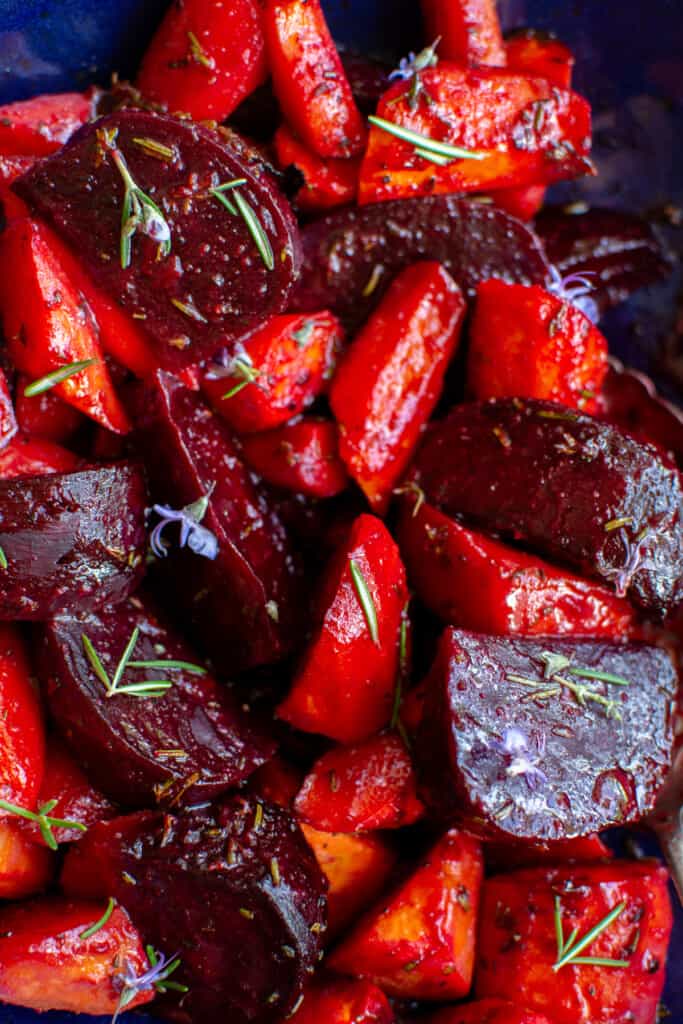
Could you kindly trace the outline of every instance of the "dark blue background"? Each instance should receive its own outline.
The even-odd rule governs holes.
[[[500,0],[500,7],[506,28],[525,24],[554,29],[577,53],[576,87],[590,97],[595,111],[595,149],[601,177],[563,187],[563,195],[579,196],[643,212],[668,203],[683,204],[683,14],[678,0]],[[167,0],[0,0],[0,102],[31,96],[36,93],[83,86],[92,81],[106,83],[112,69],[130,75]],[[421,45],[417,0],[322,0],[334,35],[340,42],[379,55],[399,55]],[[614,351],[630,364],[653,373],[664,388],[675,394],[675,387],[662,371],[659,348],[671,325],[680,278],[675,274],[671,282],[650,290],[612,314],[604,325]],[[669,982],[665,998],[671,1024],[683,1024],[683,918],[680,914],[670,960]],[[67,1024],[77,1019],[63,1014],[39,1015],[0,1006],[0,1024]],[[681,254],[683,250],[683,228],[667,230],[669,244]],[[150,1018],[134,1017],[140,1024]]]

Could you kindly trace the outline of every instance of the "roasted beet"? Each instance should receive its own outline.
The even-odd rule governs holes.
[[[0,544],[7,562],[0,575],[0,619],[41,620],[63,611],[74,612],[123,600],[137,585],[144,570],[145,537],[143,513],[146,503],[146,491],[141,469],[133,463],[124,462],[80,471],[0,481]]]
[[[293,624],[300,611],[296,573],[284,530],[236,454],[228,427],[204,405],[201,399],[168,374],[160,373],[137,396],[139,432],[155,500],[179,510],[211,493],[202,523],[215,536],[219,550],[214,560],[176,546],[158,563],[159,571],[167,580],[175,612],[182,615],[204,649],[209,652],[218,668],[227,673],[280,659],[297,639]],[[173,541],[170,528],[163,539]]]
[[[209,799],[242,781],[273,753],[274,746],[232,701],[230,694],[198,666],[198,671],[163,667],[167,660],[197,665],[197,656],[158,617],[148,597],[139,594],[114,608],[75,616],[58,616],[45,625],[40,651],[44,683],[54,719],[75,757],[85,766],[89,777],[109,796],[125,806],[139,807],[155,801],[173,805]],[[111,680],[135,629],[140,632],[129,658],[130,662],[158,662],[156,666],[125,668],[119,682],[124,691],[110,697],[95,670],[93,655],[86,650],[88,640]],[[135,696],[127,694],[124,687],[152,679],[173,682],[161,696]]]
[[[577,274],[587,276],[591,286],[590,295],[601,313],[625,299],[636,290],[666,277],[672,272],[671,258],[650,225],[635,215],[620,211],[598,208],[572,212],[570,207],[545,207],[535,222],[535,227],[544,244],[548,258],[562,276]]]
[[[638,439],[656,444],[671,455],[680,469],[683,469],[683,410],[667,401],[659,395],[651,379],[635,370],[624,367],[618,360],[611,358],[602,394],[602,413],[605,419]]]
[[[304,263],[301,278],[291,301],[292,308],[309,312],[328,308],[354,327],[363,322],[387,289],[393,277],[408,265],[420,260],[433,260],[442,263],[463,290],[472,296],[478,282],[492,278],[520,284],[543,284],[551,272],[539,241],[530,229],[499,209],[476,201],[449,196],[439,196],[378,204],[335,212],[306,227],[303,232]]]
[[[217,133],[189,122],[137,110],[121,110],[81,129],[59,153],[35,166],[15,186],[18,193],[52,224],[83,261],[95,282],[143,322],[163,366],[185,366],[211,356],[227,339],[236,338],[285,307],[299,261],[297,230],[286,200],[278,193],[260,165],[246,160]],[[133,180],[160,208],[151,227],[140,223],[131,241],[130,267],[120,254],[122,209],[126,166]],[[266,234],[261,254],[237,205],[246,202]],[[211,191],[216,185],[244,178],[247,182],[236,192],[219,193],[233,206],[236,216]]]
[[[611,582],[620,596],[626,595],[640,607],[660,616],[676,607],[683,597],[683,498],[677,469],[651,445],[641,444],[611,426],[555,404],[512,398],[457,406],[446,419],[432,428],[416,458],[417,478],[428,500],[449,515],[460,515],[478,525],[526,543],[540,553],[579,568],[585,574]]]
[[[261,1024],[282,1020],[295,1004],[317,960],[324,924],[324,881],[314,857],[290,813],[252,797],[239,796],[218,805],[178,815],[140,814],[94,827],[65,866],[63,881],[68,891],[91,891],[98,886],[122,903],[146,940],[170,956],[176,951],[182,962],[175,979],[190,986],[175,1019],[200,1023],[225,1019],[234,1024]]]
[[[651,810],[671,763],[673,743],[672,712],[678,675],[667,653],[655,647],[487,636],[448,628],[444,634],[428,683],[424,711],[416,745],[424,797],[435,814],[447,821],[458,820],[483,837],[539,841],[587,835],[611,825],[637,821]]]

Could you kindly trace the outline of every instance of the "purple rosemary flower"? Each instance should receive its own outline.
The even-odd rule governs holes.
[[[141,993],[154,989],[158,992],[163,992],[170,988],[181,991],[187,991],[186,987],[167,980],[180,964],[180,959],[177,954],[167,958],[162,952],[154,950],[151,946],[147,946],[146,950],[149,962],[149,968],[141,974],[137,975],[133,966],[129,961],[125,961],[122,970],[115,979],[117,984],[121,986],[121,991],[118,1005],[111,1023],[116,1024],[121,1012]]]
[[[398,68],[392,71],[388,77],[388,81],[414,81],[410,99],[415,102],[421,91],[420,72],[437,64],[438,60],[436,49],[440,41],[440,36],[435,42],[417,54],[410,52],[408,56],[401,59]]]
[[[617,596],[625,597],[636,573],[642,570],[650,570],[659,575],[651,550],[648,554],[644,549],[651,544],[657,544],[657,534],[649,529],[644,530],[637,538],[631,540],[625,528],[620,528],[619,536],[624,548],[625,560],[623,565],[619,567],[606,565],[602,554],[598,563],[598,568],[602,575],[614,584]]]
[[[196,554],[214,560],[218,553],[218,541],[213,532],[200,524],[207,510],[210,497],[215,485],[212,485],[209,491],[198,500],[177,510],[167,505],[154,505],[151,510],[161,518],[150,534],[150,546],[154,554],[159,558],[166,557],[169,548],[162,538],[163,532],[169,524],[176,522],[180,524],[179,545],[182,548],[186,546]]]
[[[587,271],[583,274],[575,273],[563,278],[555,266],[551,266],[551,281],[547,289],[561,299],[577,307],[594,323],[599,320],[599,311],[596,301],[590,296],[594,289],[591,279],[596,276],[594,272]]]
[[[531,747],[527,736],[517,726],[512,726],[505,729],[502,739],[492,741],[490,746],[504,757],[506,764],[506,774],[511,777],[522,776],[527,784],[530,790],[534,791],[549,781],[545,773],[538,767],[545,753],[546,744],[545,735],[541,734],[534,737],[535,752]]]

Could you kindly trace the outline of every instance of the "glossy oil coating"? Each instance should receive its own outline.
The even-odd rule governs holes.
[[[130,808],[158,803],[176,805],[209,799],[238,784],[274,753],[274,743],[238,708],[230,693],[209,675],[165,668],[126,668],[121,685],[162,678],[174,682],[163,696],[140,699],[123,693],[109,698],[83,648],[83,634],[89,639],[111,678],[135,627],[141,631],[130,660],[175,660],[197,665],[201,660],[159,617],[149,597],[140,592],[126,602],[100,613],[89,612],[76,616],[59,616],[45,625],[40,653],[47,697],[58,728],[76,758],[84,765],[89,776],[109,797]]]
[[[41,620],[67,610],[75,612],[123,600],[134,590],[143,575],[145,547],[144,510],[147,500],[145,484],[141,468],[130,461],[73,472],[0,480],[0,544],[8,564],[0,574],[0,619]]]
[[[226,340],[236,338],[285,307],[299,265],[298,232],[287,202],[277,191],[259,163],[249,164],[219,133],[185,121],[141,111],[123,110],[82,128],[61,151],[35,167],[16,183],[16,191],[42,216],[46,217],[80,258],[96,282],[141,323],[155,345],[158,357],[164,366],[185,366],[211,356]],[[165,258],[157,259],[158,242],[138,231],[133,238],[131,266],[123,270],[119,254],[124,183],[103,136],[105,132],[113,136],[135,182],[159,205],[170,229],[171,251]],[[241,193],[261,221],[274,253],[273,270],[267,269],[242,216],[233,216],[209,190],[228,181],[245,178]],[[165,160],[134,141],[137,137],[169,149],[174,157]]]
[[[62,879],[70,891],[100,885],[125,907],[144,938],[169,955],[176,952],[183,961],[176,977],[191,989],[174,1014],[174,1020],[199,1024],[223,1020],[236,1024],[266,1024],[284,1019],[295,1003],[317,960],[325,923],[324,879],[295,819],[288,812],[250,796],[236,796],[220,804],[176,815],[139,814],[97,826],[76,849]]]
[[[448,515],[459,515],[486,529],[523,542],[547,557],[578,567],[584,574],[607,581],[649,613],[662,616],[676,607],[683,597],[683,496],[677,469],[651,445],[641,444],[610,426],[554,403],[513,398],[459,405],[446,419],[432,426],[416,458],[416,478],[429,500]]]
[[[434,814],[449,821],[457,820],[482,837],[537,841],[587,835],[612,825],[639,820],[651,810],[670,766],[673,746],[672,711],[677,682],[676,670],[667,653],[654,647],[559,640],[494,637],[447,628],[443,635],[437,659],[428,680],[426,703],[416,745],[423,795]],[[612,674],[625,682],[617,684],[577,674],[580,670]],[[589,695],[577,696],[576,685],[585,685]],[[561,666],[550,676],[553,661]]]
[[[362,323],[378,302],[397,273],[417,260],[436,260],[443,265],[463,291],[471,295],[478,282],[492,278],[523,284],[543,283],[549,278],[550,270],[540,242],[529,228],[497,208],[454,196],[437,196],[377,204],[335,212],[310,224],[302,231],[303,263],[301,278],[292,297],[292,308],[310,312],[327,307],[353,326]]]

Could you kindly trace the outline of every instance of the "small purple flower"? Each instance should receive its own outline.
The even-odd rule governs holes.
[[[122,971],[117,976],[116,981],[122,987],[118,1006],[112,1020],[112,1024],[116,1023],[121,1012],[136,998],[138,994],[153,989],[163,992],[166,979],[173,973],[180,962],[177,954],[167,958],[163,953],[147,947],[150,966],[141,974],[137,976],[130,961],[125,960]]]
[[[177,510],[167,505],[154,505],[151,510],[160,517],[150,536],[150,546],[154,554],[160,558],[168,556],[168,547],[162,537],[163,532],[169,524],[177,521],[180,525],[179,546],[182,548],[186,546],[196,554],[214,560],[218,553],[218,541],[213,532],[200,524],[208,508],[209,499],[213,490],[213,485],[208,493],[196,501]]]
[[[548,290],[563,300],[577,307],[595,324],[599,319],[599,310],[596,302],[591,296],[594,287],[590,279],[596,277],[595,273],[589,271],[583,274],[575,273],[563,278],[555,266],[551,266],[551,282],[548,286]]]
[[[603,559],[598,567],[603,576],[614,584],[617,596],[625,597],[636,573],[642,570],[651,570],[660,575],[664,575],[657,572],[657,566],[651,552],[646,554],[645,548],[649,545],[657,542],[657,534],[649,529],[644,530],[635,540],[631,539],[625,529],[621,528],[618,534],[624,548],[625,556],[624,564],[620,567],[606,566]]]
[[[440,37],[430,46],[424,49],[419,53],[410,52],[408,56],[401,59],[399,63],[399,67],[390,73],[388,77],[388,81],[407,81],[416,76],[424,69],[435,66],[438,62],[438,58],[436,54],[436,49],[440,41]]]
[[[534,737],[535,753],[531,749],[527,736],[517,726],[512,726],[505,729],[502,740],[495,740],[489,745],[506,759],[506,774],[511,777],[522,776],[527,784],[530,790],[534,791],[547,782],[547,775],[538,767],[545,753],[546,744],[545,735],[541,734]]]

